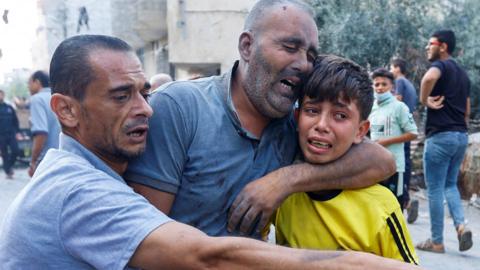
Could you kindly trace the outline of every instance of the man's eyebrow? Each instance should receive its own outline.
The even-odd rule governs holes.
[[[304,46],[305,44],[304,40],[300,38],[296,37],[286,37],[279,40],[282,42],[292,44],[299,46]],[[311,46],[307,48],[308,53],[309,52],[312,52],[316,56],[318,53],[317,47]]]
[[[301,38],[293,37],[284,37],[286,38],[281,38],[280,40],[281,42],[293,44],[298,45],[303,45],[304,43],[302,39]]]
[[[107,91],[110,93],[113,93],[125,91],[129,91],[135,86],[132,84],[124,84],[126,85],[121,85],[117,87],[113,88]],[[149,90],[151,88],[151,84],[149,82],[145,82],[142,90]]]
[[[133,84],[128,84],[124,85],[121,85],[114,88],[108,90],[109,93],[113,93],[125,91],[129,91],[133,88]]]

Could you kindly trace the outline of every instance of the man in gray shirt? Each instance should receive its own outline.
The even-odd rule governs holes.
[[[28,83],[28,87],[32,96],[30,102],[30,113],[31,131],[33,139],[31,160],[28,172],[31,177],[35,173],[36,168],[47,152],[51,148],[58,148],[59,140],[60,126],[58,121],[50,107],[51,91],[49,84],[49,78],[48,74],[42,71],[36,71],[30,76]]]

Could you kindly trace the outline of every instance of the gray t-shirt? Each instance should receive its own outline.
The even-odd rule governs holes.
[[[249,183],[280,167],[292,164],[297,148],[297,142],[293,114],[280,119],[274,120],[265,128],[261,138],[257,138],[242,127],[239,120],[231,99],[230,85],[232,72],[220,76],[209,77],[193,81],[179,81],[169,84],[152,95],[150,103],[154,110],[147,139],[147,148],[144,154],[130,163],[125,176],[126,180],[149,186],[159,190],[175,194],[176,197],[169,216],[174,219],[193,226],[212,236],[230,235],[226,229],[229,208],[239,192]]]
[[[60,125],[56,116],[51,109],[50,105],[51,93],[51,88],[42,88],[40,92],[36,94],[31,97],[30,106],[30,113],[31,131],[32,135],[41,134],[47,134],[47,139],[44,145],[38,158],[37,162],[43,159],[48,149],[53,148],[58,148],[59,143]]]
[[[70,137],[61,134],[60,150],[53,149],[48,152],[33,178],[16,198],[8,210],[0,230],[0,270],[18,269],[125,269],[128,262],[143,239],[156,228],[171,220],[125,184],[122,178],[96,156]]]

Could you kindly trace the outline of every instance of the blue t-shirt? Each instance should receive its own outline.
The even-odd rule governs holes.
[[[410,81],[404,77],[399,77],[399,78],[395,80],[395,94],[397,95],[401,95],[402,97],[402,101],[406,104],[409,109],[410,113],[412,113],[415,111],[418,101],[418,96],[414,87]]]
[[[453,59],[450,58],[446,60],[438,60],[433,62],[431,66],[438,68],[441,72],[441,76],[436,83],[430,95],[431,96],[436,96],[440,95],[445,97],[442,108],[437,110],[427,108],[426,132],[426,136],[429,137],[438,132],[451,131],[467,132],[467,126],[465,120],[465,115],[467,103],[467,99],[470,95],[470,81],[466,73]]]
[[[51,88],[43,88],[36,94],[31,97],[30,106],[30,113],[31,131],[32,135],[41,134],[47,134],[47,139],[38,158],[37,162],[43,159],[48,149],[53,148],[58,148],[59,143],[60,125],[56,116],[51,109],[50,105],[51,93]]]
[[[292,115],[272,121],[265,129],[261,138],[257,138],[242,127],[232,102],[230,89],[232,73],[191,81],[178,81],[167,85],[154,93],[149,101],[154,110],[147,139],[147,146],[144,154],[130,163],[125,176],[126,180],[144,185],[177,195],[170,213],[171,218],[193,226],[212,236],[229,235],[226,228],[229,207],[240,191],[250,182],[278,168],[291,164],[294,158],[297,147],[296,134]]]
[[[60,138],[61,142],[60,149],[53,149],[49,151],[32,179],[16,198],[8,210],[0,230],[0,270],[19,269],[125,269],[128,262],[143,239],[157,227],[171,220],[150,204],[141,196],[137,194],[125,183],[121,177],[96,156],[70,137],[61,134]]]

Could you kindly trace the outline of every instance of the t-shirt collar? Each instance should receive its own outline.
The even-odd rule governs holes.
[[[79,156],[85,159],[97,169],[102,171],[106,173],[112,177],[120,181],[124,182],[123,178],[110,167],[102,160],[81,144],[78,141],[62,132],[59,139],[59,149]]]

